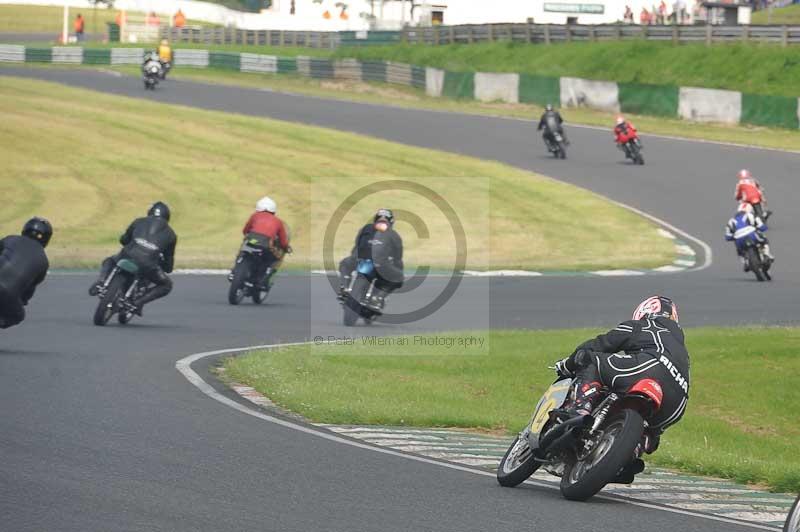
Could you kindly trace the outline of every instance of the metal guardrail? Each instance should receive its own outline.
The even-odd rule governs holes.
[[[800,43],[800,26],[778,26],[748,25],[736,26],[696,25],[633,25],[623,24],[599,25],[499,24],[482,25],[437,26],[429,28],[408,28],[402,31],[401,40],[406,43],[437,45],[503,41],[547,44],[576,41],[602,41],[643,39],[657,41],[670,41],[674,43],[704,43],[708,45],[719,43],[746,42],[779,44],[785,46]]]
[[[292,46],[314,48],[338,48],[341,39],[338,32],[291,31],[279,30],[244,30],[232,28],[162,28],[160,38],[168,39],[173,43],[188,43],[224,45],[228,44],[241,45]]]

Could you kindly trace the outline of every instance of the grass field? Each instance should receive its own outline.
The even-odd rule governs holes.
[[[489,333],[490,354],[465,356],[444,347],[437,356],[415,356],[416,347],[334,346],[296,347],[246,355],[226,360],[226,377],[256,387],[278,404],[317,422],[449,427],[471,427],[515,432],[525,425],[539,396],[552,381],[553,373],[546,367],[572,351],[579,342],[600,332],[593,330],[564,330],[556,331],[494,331]],[[665,434],[660,451],[651,458],[652,463],[748,482],[764,483],[779,491],[800,491],[800,463],[797,459],[797,442],[800,435],[794,406],[800,404],[800,390],[796,381],[800,366],[797,348],[800,343],[800,328],[700,328],[686,330],[687,343],[692,357],[692,383],[689,406],[684,419]]]
[[[318,80],[289,75],[268,75],[234,72],[228,70],[176,68],[169,75],[174,78],[251,87],[264,87],[281,91],[307,94],[322,97],[434,110],[531,119],[538,119],[543,109],[537,105],[471,102],[429,97],[422,90],[379,83],[367,83],[333,80]],[[740,125],[736,126],[720,124],[692,123],[690,127],[684,120],[628,114],[643,134],[655,134],[743,144],[790,150],[800,150],[800,131]],[[568,124],[580,124],[611,128],[616,114],[584,108],[570,108],[561,110]],[[121,69],[128,73],[135,73],[133,68]]]
[[[43,82],[1,77],[0,82],[0,141],[5,149],[0,173],[0,190],[16,200],[0,214],[0,234],[15,233],[33,213],[51,218],[57,231],[48,250],[56,266],[92,266],[116,248],[119,234],[134,217],[142,215],[150,203],[160,198],[171,204],[179,238],[177,262],[180,267],[229,266],[241,237],[239,231],[258,197],[269,192],[279,203],[281,216],[292,226],[295,252],[286,266],[319,267],[321,250],[312,244],[343,196],[364,183],[396,177],[447,187],[447,199],[462,218],[470,247],[469,266],[550,269],[656,266],[671,262],[675,253],[670,240],[652,237],[656,227],[586,191],[500,164],[301,125],[158,104],[100,94]],[[375,209],[385,203],[417,213],[434,229],[445,222],[434,206],[407,194],[390,191],[358,204],[337,233],[336,254],[349,252],[353,235]],[[405,237],[407,263],[449,267],[453,261],[434,240],[417,238],[405,223],[397,222]],[[591,230],[582,221],[585,212],[591,212],[594,220]],[[473,215],[479,207],[487,218]]]
[[[795,4],[782,8],[778,8],[774,9],[771,15],[767,10],[760,10],[752,14],[752,24],[773,24],[796,25],[800,24],[800,5]]]
[[[63,7],[18,5],[12,4],[2,4],[0,8],[0,32],[25,33],[52,32],[54,39],[61,33],[63,22]],[[88,8],[83,9],[72,7],[69,12],[70,18],[68,28],[70,33],[73,33],[73,22],[78,13],[82,13],[86,21],[85,30],[87,34],[96,33],[105,33],[107,29],[106,23],[114,22],[119,10],[100,7],[96,9]],[[213,26],[212,24],[193,21],[186,22],[195,25]],[[169,16],[161,15],[162,24],[168,24]],[[131,15],[143,16],[143,13],[130,12]]]
[[[800,47],[786,47],[745,44],[718,45],[710,47],[703,45],[678,45],[648,41],[573,43],[547,46],[516,43],[489,43],[437,46],[417,45],[401,45],[347,48],[337,49],[337,56],[390,60],[457,71],[514,72],[554,76],[572,76],[593,79],[668,85],[703,87],[736,90],[749,93],[800,96]]]

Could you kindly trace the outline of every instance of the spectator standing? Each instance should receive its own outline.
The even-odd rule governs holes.
[[[160,19],[157,14],[153,11],[151,11],[147,16],[146,20],[146,24],[149,26],[160,26]]]
[[[624,22],[631,24],[635,23],[634,22],[634,15],[630,5],[626,5],[625,9],[624,18]]]
[[[173,26],[176,28],[181,28],[185,27],[186,23],[186,18],[181,9],[179,9],[175,14],[173,18]]]
[[[85,20],[82,14],[79,13],[76,18],[74,22],[74,29],[76,36],[76,40],[81,43],[84,39]]]
[[[640,24],[644,25],[648,25],[650,20],[650,14],[646,8],[642,6],[642,9],[640,13]]]
[[[667,6],[665,0],[661,0],[661,1],[658,8],[659,14],[659,24],[666,24],[667,16]]]

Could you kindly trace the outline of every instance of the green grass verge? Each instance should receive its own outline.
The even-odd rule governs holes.
[[[666,238],[652,238],[657,228],[647,221],[584,190],[494,162],[423,149],[315,127],[155,103],[97,93],[39,81],[2,77],[0,81],[0,142],[5,148],[0,173],[0,190],[16,200],[0,214],[0,234],[15,233],[33,213],[51,218],[57,231],[48,250],[55,266],[92,266],[115,249],[120,232],[153,201],[161,198],[172,205],[174,224],[179,235],[177,262],[182,267],[229,266],[241,238],[239,232],[256,199],[267,192],[279,202],[282,216],[293,228],[295,253],[286,265],[321,267],[321,239],[328,216],[352,189],[375,180],[399,177],[446,188],[446,197],[463,221],[470,248],[470,268],[590,269],[608,267],[653,267],[673,261],[673,244]],[[447,227],[443,214],[414,195],[389,190],[357,205],[341,226],[336,243],[336,255],[349,253],[353,235],[380,203],[417,213],[431,227]],[[408,263],[451,267],[450,248],[418,237],[403,223]],[[590,230],[582,221],[586,212],[591,212],[595,223]],[[472,213],[487,212],[489,232],[484,220]]]
[[[453,71],[506,72],[528,73],[546,76],[570,76],[592,79],[664,85],[689,86],[734,90],[756,94],[800,96],[800,47],[782,47],[771,45],[736,44],[707,47],[700,44],[675,45],[649,41],[625,41],[627,42],[569,43],[548,46],[505,42],[439,46],[417,45],[401,45],[341,48],[335,52],[337,57],[354,57],[367,60],[388,60],[441,68]]]
[[[475,428],[516,431],[526,424],[537,399],[554,377],[546,367],[598,330],[558,330],[554,331],[494,331],[489,334],[489,354],[460,356],[458,350],[441,348],[439,355],[417,356],[418,347],[332,346],[303,346],[253,353],[225,360],[226,377],[255,387],[281,406],[317,422]],[[800,435],[795,409],[800,402],[800,392],[796,380],[800,367],[796,346],[800,344],[800,328],[700,328],[687,330],[687,343],[692,356],[692,385],[688,410],[682,422],[667,431],[660,450],[650,459],[653,463],[747,482],[768,484],[773,490],[800,491],[800,463],[797,459],[797,442]]]
[[[434,110],[538,120],[543,108],[527,104],[484,103],[473,101],[468,102],[429,97],[422,90],[380,83],[368,83],[334,80],[319,80],[290,75],[268,75],[234,72],[229,70],[177,68],[170,74],[173,78],[259,88],[269,88],[281,91],[307,94],[320,97]],[[742,144],[789,150],[800,150],[800,131],[741,125],[735,126],[720,124],[693,123],[688,127],[686,121],[627,113],[644,135],[653,134]],[[569,108],[561,111],[568,124],[580,124],[612,128],[615,114],[583,108]],[[134,68],[127,68],[125,72],[134,73]]]
[[[0,6],[0,32],[24,33],[52,32],[54,40],[61,34],[63,23],[63,7],[6,4]],[[68,26],[69,32],[73,34],[73,22],[78,13],[82,13],[86,21],[85,33],[104,33],[108,30],[106,24],[114,21],[119,10],[103,8],[78,8],[72,7],[69,12],[70,18]],[[195,25],[213,26],[213,24],[191,21],[186,22]],[[169,23],[167,16],[161,14],[162,24]],[[142,13],[131,12],[131,15],[143,16]]]
[[[782,8],[777,8],[772,11],[771,15],[767,9],[757,11],[752,14],[752,24],[770,24],[793,25],[800,25],[800,5],[795,4]]]

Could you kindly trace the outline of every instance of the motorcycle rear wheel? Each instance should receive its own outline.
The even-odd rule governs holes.
[[[228,295],[229,304],[233,305],[237,305],[241,303],[245,296],[245,282],[250,276],[250,270],[245,260],[236,264],[233,273],[233,278],[230,284]]]
[[[498,483],[504,487],[514,487],[520,484],[529,478],[539,467],[540,463],[534,460],[533,452],[528,443],[525,439],[518,435],[512,443],[499,463],[496,474]]]
[[[607,420],[601,427],[602,434],[595,448],[585,459],[580,461],[575,460],[566,462],[560,485],[560,492],[567,500],[584,501],[592,497],[616,477],[619,472],[633,460],[635,448],[641,440],[644,429],[643,417],[636,410],[625,409]]]
[[[96,308],[93,318],[93,323],[98,326],[105,326],[112,317],[118,310],[118,299],[124,291],[127,279],[123,274],[119,273],[114,276],[106,290],[105,296],[101,298]]]
[[[746,255],[750,270],[753,272],[756,277],[757,281],[762,282],[765,280],[763,269],[763,265],[760,259],[758,251],[755,247],[747,247]]]

